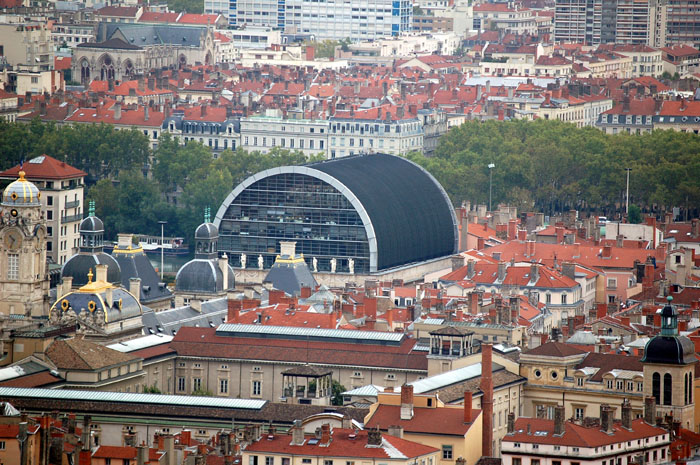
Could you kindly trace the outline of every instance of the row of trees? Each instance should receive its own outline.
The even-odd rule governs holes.
[[[437,178],[457,206],[464,200],[488,203],[490,176],[492,180],[493,203],[506,202],[525,210],[543,211],[550,214],[572,208],[614,216],[623,209],[626,186],[626,168],[630,168],[630,202],[652,212],[674,206],[697,210],[700,205],[700,139],[696,134],[664,131],[641,135],[608,135],[594,128],[580,128],[558,121],[469,121],[449,131],[441,140],[435,156],[428,158],[418,153],[409,153],[407,157],[423,166]],[[158,220],[168,221],[168,235],[191,237],[206,206],[215,212],[235,185],[256,172],[277,166],[301,164],[322,159],[321,155],[310,159],[300,152],[276,148],[267,153],[226,150],[213,159],[209,149],[197,143],[181,145],[167,133],[161,135],[157,150],[150,151],[148,139],[138,129],[118,131],[107,125],[56,125],[33,121],[30,125],[0,121],[0,169],[6,169],[25,159],[45,153],[88,172],[88,198],[96,201],[97,213],[104,220],[107,238],[114,238],[117,231],[160,234]],[[151,178],[143,177],[151,165]]]
[[[456,205],[465,199],[488,204],[490,175],[492,179],[493,204],[505,202],[518,206],[520,210],[533,210],[551,213],[572,208],[611,215],[619,212],[624,205],[626,189],[626,168],[630,168],[630,202],[641,206],[644,211],[653,212],[673,206],[696,209],[700,206],[700,138],[697,134],[668,131],[656,131],[642,135],[620,134],[610,135],[593,128],[577,128],[573,125],[557,121],[535,121],[516,120],[506,122],[494,121],[480,122],[472,121],[452,129],[441,140],[434,157],[428,158],[415,152],[407,156],[430,171],[442,184]],[[495,166],[490,173],[488,166],[492,162]]]
[[[277,166],[301,164],[322,159],[318,157],[307,158],[302,152],[275,148],[265,155],[258,152],[224,151],[215,159],[207,147],[195,142],[182,146],[168,132],[161,135],[157,149],[152,151],[146,136],[136,129],[120,131],[109,125],[57,125],[36,120],[29,124],[11,123],[0,120],[0,169],[7,169],[20,162],[45,153],[87,172],[88,199],[96,201],[96,214],[104,220],[106,238],[115,239],[117,231],[159,235],[161,231],[157,221],[168,221],[167,235],[191,238],[196,228],[203,220],[204,208],[208,207],[215,213],[233,187],[249,176],[259,171]],[[151,165],[150,178],[144,176]]]

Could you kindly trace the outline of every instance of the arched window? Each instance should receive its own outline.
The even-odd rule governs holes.
[[[688,400],[689,388],[688,376],[687,372],[684,376],[684,403],[686,406],[689,402]]]
[[[83,60],[82,59],[80,68],[81,78],[81,84],[86,85],[90,83],[90,71],[89,64],[87,60]]]
[[[656,403],[659,405],[661,404],[660,389],[660,375],[658,372],[654,372],[652,378],[652,396],[656,399]]]
[[[689,404],[693,402],[693,393],[694,385],[693,387],[694,377],[693,372],[690,372],[687,374],[688,378],[688,404]]]
[[[663,405],[672,405],[672,375],[668,373],[664,374],[663,397]]]

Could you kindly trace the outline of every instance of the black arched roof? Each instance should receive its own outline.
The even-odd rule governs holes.
[[[674,365],[684,365],[694,363],[698,360],[695,357],[695,348],[693,343],[689,338],[682,336],[663,336],[657,335],[648,341],[646,345],[644,355],[641,361],[647,363],[652,363]]]
[[[121,268],[117,261],[110,255],[103,252],[98,252],[94,253],[78,253],[69,258],[62,267],[61,276],[68,276],[73,277],[72,286],[79,287],[88,283],[88,273],[92,270],[93,275],[96,275],[96,265],[101,264],[108,265],[107,276],[107,281],[111,283],[119,283],[121,280]]]
[[[384,269],[457,253],[457,230],[453,208],[444,190],[430,174],[417,165],[402,157],[385,154],[372,154],[345,157],[308,165],[308,167],[328,174],[346,186],[357,198],[365,209],[373,225],[377,240],[378,257],[377,268]]]

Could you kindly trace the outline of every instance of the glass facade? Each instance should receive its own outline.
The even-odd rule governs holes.
[[[331,271],[331,259],[336,258],[336,272],[349,272],[349,259],[354,260],[354,273],[369,273],[370,267],[369,245],[364,225],[358,213],[345,196],[326,182],[308,175],[293,173],[286,173],[266,177],[247,187],[231,203],[223,216],[219,230],[219,250],[227,252],[234,266],[239,266],[241,253],[247,255],[247,268],[257,268],[259,255],[263,256],[265,269],[272,265],[279,250],[278,241],[296,241],[296,252],[303,254],[308,265],[313,271],[313,259],[317,258],[318,271]]]

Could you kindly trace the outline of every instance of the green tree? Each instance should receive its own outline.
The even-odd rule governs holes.
[[[200,14],[204,12],[204,0],[168,0],[167,2],[169,10],[177,12],[183,12]]]
[[[333,40],[324,40],[322,41],[305,41],[304,45],[313,47],[315,51],[316,58],[331,58],[335,56],[335,51],[336,47],[340,46],[340,42]]]
[[[346,389],[338,380],[333,380],[331,388],[332,390],[332,396],[331,401],[332,405],[343,405],[343,398],[342,393],[346,391]]]
[[[143,390],[143,394],[144,393],[161,394],[162,392],[157,386],[153,385],[149,386],[144,386]]]
[[[193,396],[213,397],[213,393],[209,390],[203,389],[204,388],[200,388],[195,390],[190,394]]]
[[[642,223],[642,213],[640,208],[636,205],[629,205],[628,216],[628,222],[632,224],[638,224]]]

